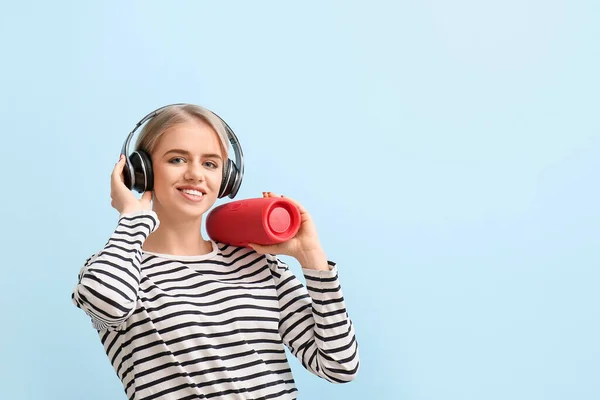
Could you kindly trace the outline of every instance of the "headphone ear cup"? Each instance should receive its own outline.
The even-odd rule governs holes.
[[[140,193],[147,191],[153,190],[153,181],[154,179],[151,159],[147,153],[141,149],[131,154],[129,159],[133,168],[133,182],[132,189],[137,191]]]
[[[220,189],[218,197],[221,198],[228,196],[230,194],[234,184],[238,171],[236,166],[231,159],[228,159],[224,167],[223,171],[223,175]]]

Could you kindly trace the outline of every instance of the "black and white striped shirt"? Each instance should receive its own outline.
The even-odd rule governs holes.
[[[335,263],[329,261],[330,271],[303,269],[306,282],[306,288],[282,261],[272,255],[261,255],[252,250],[214,242],[212,253],[198,256],[174,256],[143,252],[142,243],[159,225],[158,217],[152,210],[120,215],[116,229],[103,249],[85,261],[72,296],[73,303],[90,316],[108,357],[121,381],[128,399],[296,399],[297,390],[284,349],[284,344],[307,370],[331,382],[340,383],[353,380],[359,368],[358,347],[352,323],[346,311]]]

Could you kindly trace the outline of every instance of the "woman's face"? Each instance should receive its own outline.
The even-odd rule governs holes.
[[[219,137],[212,127],[199,119],[175,125],[164,132],[152,154],[152,162],[154,174],[154,209],[161,219],[179,220],[183,219],[198,218],[214,204],[217,198],[221,183],[224,159],[221,149]]]

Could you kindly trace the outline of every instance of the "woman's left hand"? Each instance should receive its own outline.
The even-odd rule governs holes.
[[[298,202],[288,197],[281,196],[270,192],[263,192],[263,198],[279,197],[283,197],[295,204],[299,208],[301,219],[301,225],[296,235],[291,239],[281,243],[270,245],[249,244],[250,247],[260,254],[272,254],[287,255],[295,258],[302,264],[311,265],[319,260],[317,264],[322,264],[324,259],[326,264],[326,259],[318,237],[317,230],[312,218],[303,206]]]

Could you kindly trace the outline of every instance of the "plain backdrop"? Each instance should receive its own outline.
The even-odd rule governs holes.
[[[0,17],[1,238],[0,399],[34,399],[87,400],[126,399],[123,390],[88,319],[69,299],[84,260],[102,247],[116,225],[117,213],[110,205],[109,177],[125,137],[146,112],[173,102],[199,103],[222,116],[238,134],[245,153],[246,174],[238,199],[260,196],[262,191],[282,193],[301,201],[314,217],[329,258],[337,262],[348,311],[356,326],[362,365],[356,381],[346,385],[332,385],[306,372],[295,359],[291,360],[301,399],[504,400],[600,399],[600,255],[599,122],[600,92],[600,3],[592,0],[414,1],[253,1],[3,2]],[[302,274],[295,260],[285,259],[297,274]]]

